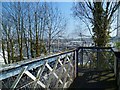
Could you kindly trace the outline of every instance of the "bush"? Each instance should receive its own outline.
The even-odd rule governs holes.
[[[115,46],[120,52],[120,42],[116,42],[115,45]]]

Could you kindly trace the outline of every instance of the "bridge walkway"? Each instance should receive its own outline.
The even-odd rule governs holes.
[[[87,70],[82,70],[81,73],[78,73],[78,77],[75,78],[73,82],[70,86],[68,90],[70,90],[74,88],[74,89],[78,89],[78,88],[82,90],[94,90],[92,89],[99,90],[117,90],[116,80],[115,79],[114,72],[110,70],[106,71],[98,71],[92,70],[94,71],[89,70],[85,71]]]

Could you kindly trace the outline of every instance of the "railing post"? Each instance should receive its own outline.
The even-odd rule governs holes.
[[[115,73],[117,86],[118,90],[120,90],[120,52],[115,52],[116,60],[114,64],[116,65],[114,65],[115,69]]]
[[[78,77],[78,47],[75,51],[75,72],[76,70],[75,74],[76,72],[76,77]]]
[[[83,67],[83,47],[81,50],[81,67]]]
[[[99,65],[100,61],[99,60],[100,56],[99,58],[99,49],[97,47],[97,56],[96,65],[96,69],[99,70],[100,66]]]

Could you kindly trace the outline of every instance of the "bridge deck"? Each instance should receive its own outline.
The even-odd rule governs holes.
[[[68,90],[70,90],[74,88],[75,89],[76,87],[76,89],[80,88],[82,90],[87,90],[94,89],[98,90],[96,89],[103,90],[117,90],[117,87],[113,71],[89,71],[85,72],[79,73],[78,77],[76,77],[72,84],[70,86]]]

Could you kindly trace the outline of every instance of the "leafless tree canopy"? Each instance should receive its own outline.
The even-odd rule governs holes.
[[[9,63],[10,63],[25,59],[24,58],[24,57],[31,58],[37,57],[41,55],[42,54],[46,54],[51,52],[51,44],[54,38],[56,38],[57,35],[65,29],[66,24],[65,19],[63,19],[62,15],[57,7],[56,7],[51,3],[41,2],[43,3],[37,2],[32,2],[34,3],[28,2],[9,2],[7,3],[2,3],[2,43],[3,56],[5,60],[5,63]],[[8,62],[6,60],[5,55],[5,51],[7,51],[8,57]],[[47,52],[48,51],[50,52]]]

